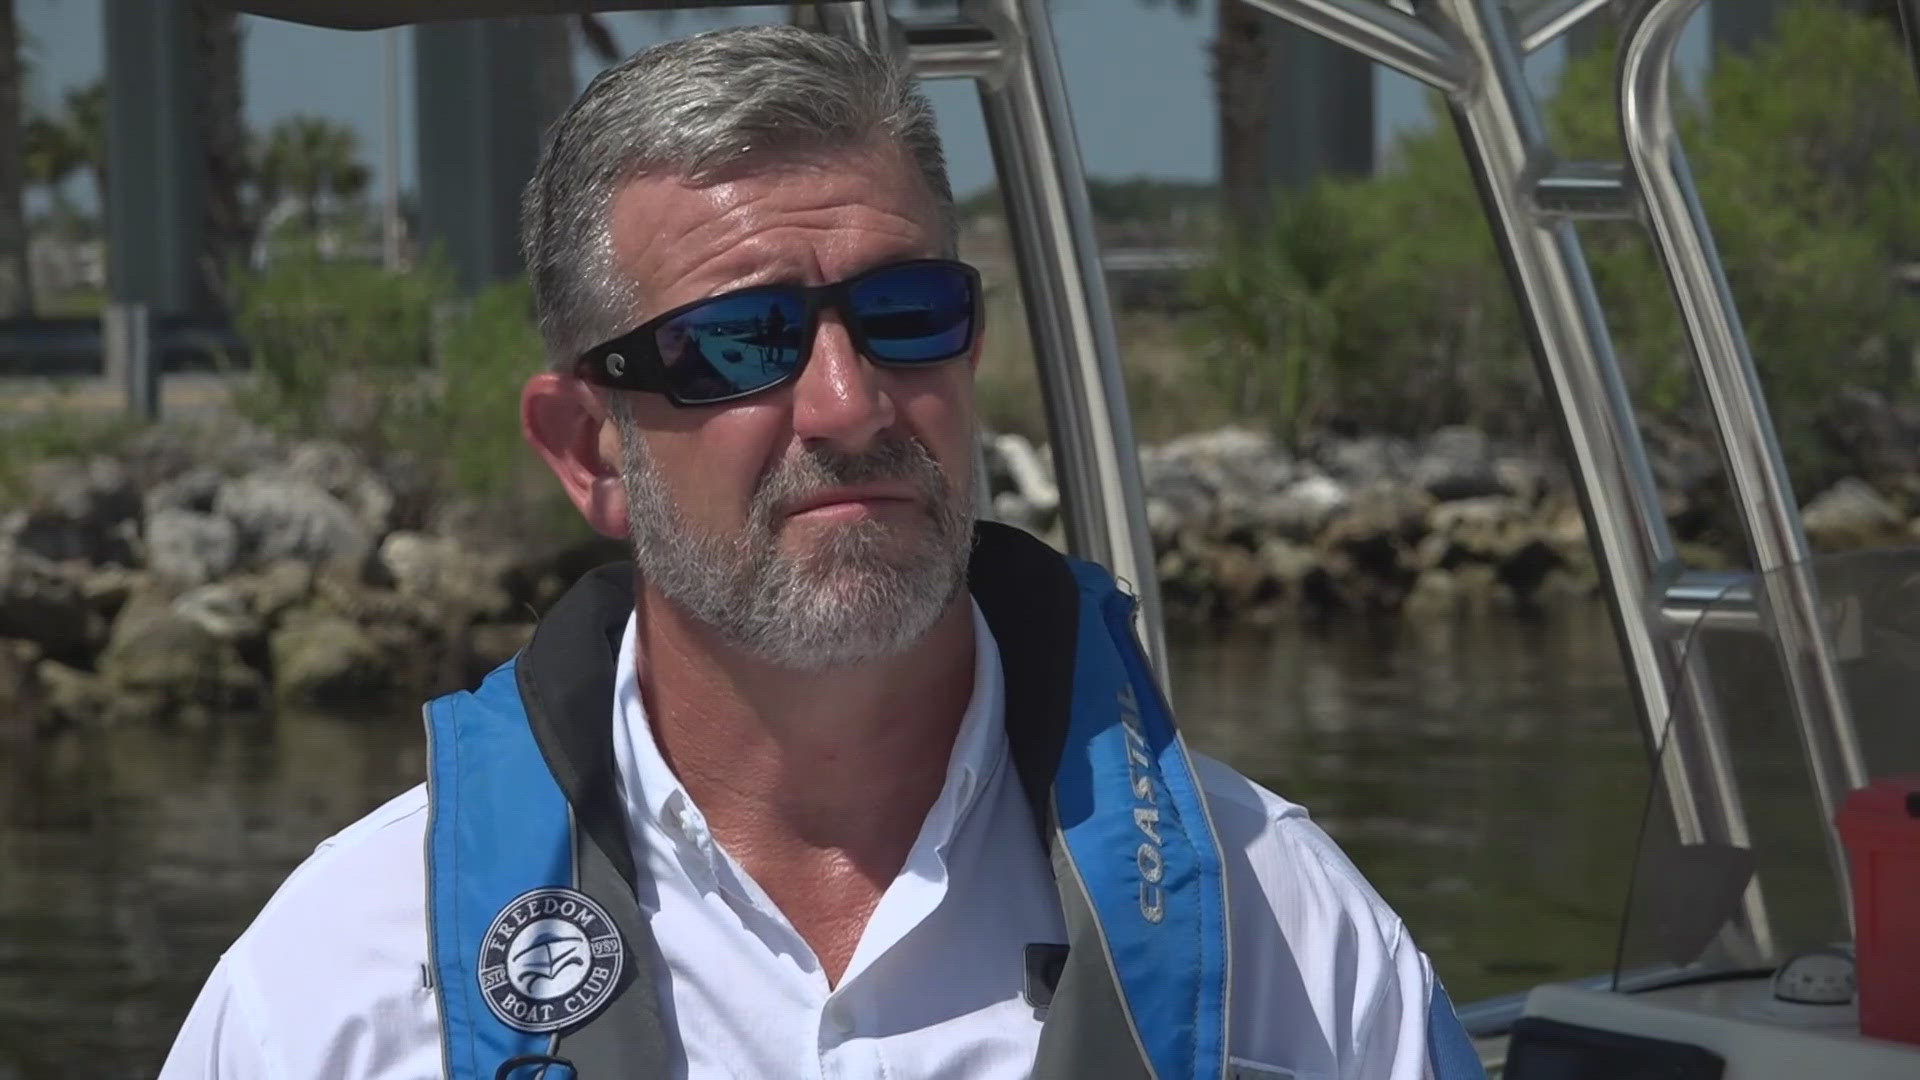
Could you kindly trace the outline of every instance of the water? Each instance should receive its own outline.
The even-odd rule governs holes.
[[[1458,1002],[1609,968],[1647,776],[1605,613],[1598,605],[1556,612],[1536,622],[1507,619],[1175,637],[1175,701],[1190,742],[1310,808],[1413,928]],[[55,743],[29,758],[6,747],[0,794],[0,1078],[152,1077],[211,963],[314,843],[415,782],[424,770],[418,709],[403,703],[366,720],[292,716],[258,718],[212,731],[126,729]]]

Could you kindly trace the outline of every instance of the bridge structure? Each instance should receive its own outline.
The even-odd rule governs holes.
[[[539,51],[551,41],[552,17],[524,16],[420,23],[411,29],[417,112],[415,123],[422,239],[445,252],[463,286],[470,288],[517,273],[517,199],[537,156],[540,133],[556,105],[542,81]],[[206,213],[201,145],[194,124],[193,0],[104,0],[109,176],[141,179],[109,186],[106,220],[111,237],[107,288],[112,302],[144,305],[160,318],[205,314],[205,298],[194,295]],[[1297,186],[1327,172],[1365,172],[1373,168],[1376,120],[1375,61],[1269,12],[1255,10],[1269,25],[1264,33],[1268,90],[1265,161],[1269,182]],[[1717,0],[1708,13],[1716,40],[1740,47],[1764,32],[1778,0]],[[584,5],[554,1],[519,5],[517,11],[548,9],[559,15]],[[305,4],[322,22],[327,4]]]

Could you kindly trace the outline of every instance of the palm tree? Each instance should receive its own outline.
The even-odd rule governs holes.
[[[1216,38],[1212,48],[1220,159],[1220,187],[1229,219],[1240,223],[1258,220],[1269,207],[1266,179],[1267,130],[1270,122],[1268,60],[1272,47],[1269,31],[1273,17],[1239,0],[1219,0]]]
[[[218,307],[227,272],[247,251],[254,228],[241,195],[251,172],[243,117],[242,36],[238,14],[232,7],[217,0],[196,0],[193,6],[193,46],[197,75],[194,108],[204,167],[205,224],[202,235],[200,285],[203,303]]]
[[[55,189],[56,199],[65,182],[77,173],[86,173],[92,180],[97,204],[104,214],[106,199],[105,85],[97,80],[93,83],[68,90],[58,113],[35,112],[27,117],[23,129],[23,151],[26,183]]]
[[[365,189],[371,173],[358,159],[357,137],[351,127],[318,115],[298,114],[279,121],[268,132],[255,169],[263,208],[270,210],[282,197],[298,198],[308,230],[316,235],[320,229],[323,205],[329,197],[341,202],[355,198]]]
[[[52,115],[37,111],[26,118],[22,131],[22,151],[25,183],[49,189],[56,202],[64,201],[62,188],[73,175],[88,169],[91,163],[87,149],[74,135],[65,115]]]
[[[19,316],[29,312],[31,304],[28,240],[22,199],[25,182],[23,112],[23,64],[13,1],[0,0],[0,314]]]

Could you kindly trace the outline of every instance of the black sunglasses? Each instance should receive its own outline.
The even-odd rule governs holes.
[[[811,356],[821,310],[830,306],[842,315],[855,349],[877,365],[895,368],[927,367],[959,358],[971,351],[978,330],[981,288],[977,269],[955,260],[921,259],[880,266],[843,281],[818,286],[780,285],[756,286],[716,295],[675,308],[579,356],[574,373],[583,380],[612,388],[663,393],[676,405],[706,405],[731,401],[784,384],[799,376]]]

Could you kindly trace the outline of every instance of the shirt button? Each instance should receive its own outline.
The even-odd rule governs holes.
[[[842,1038],[850,1036],[853,1032],[853,1024],[844,1006],[837,1003],[832,1003],[827,1006],[824,1017],[828,1030],[837,1037]]]

